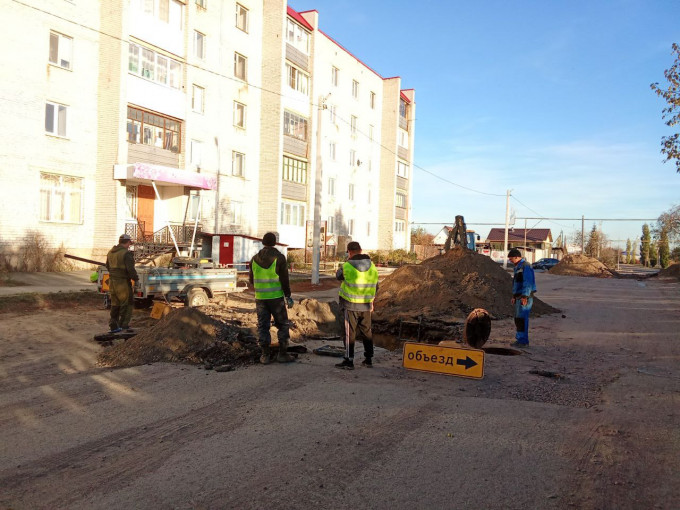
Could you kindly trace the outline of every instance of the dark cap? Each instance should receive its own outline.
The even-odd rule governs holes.
[[[355,241],[353,241],[348,243],[347,248],[348,251],[361,251],[361,247],[359,243]]]
[[[119,237],[119,244],[123,244],[125,243],[132,242],[132,240],[131,236],[127,234],[124,234]]]
[[[273,232],[269,232],[264,235],[262,239],[262,243],[264,246],[268,246],[270,247],[275,246],[276,242],[276,236]]]
[[[510,250],[508,254],[508,258],[515,257],[520,257],[521,259],[522,255],[521,253],[518,249],[514,248]]]

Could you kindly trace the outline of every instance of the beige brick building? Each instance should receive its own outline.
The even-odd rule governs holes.
[[[28,0],[24,3],[7,2],[5,37],[15,42],[2,48],[6,76],[0,83],[0,101],[5,118],[0,145],[1,218],[0,243],[8,247],[24,241],[30,232],[39,232],[54,246],[62,245],[72,254],[101,259],[120,233],[126,232],[141,240],[182,238],[196,226],[209,233],[237,233],[259,237],[267,231],[276,231],[281,241],[293,248],[305,246],[316,198],[331,244],[353,237],[367,249],[408,248],[415,109],[414,91],[401,89],[400,78],[383,78],[319,29],[320,15],[315,11],[296,13],[282,0],[106,0],[98,1]]]

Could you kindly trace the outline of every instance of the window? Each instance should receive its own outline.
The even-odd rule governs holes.
[[[284,201],[281,205],[281,214],[280,223],[283,225],[300,226],[304,226],[305,222],[305,203]]]
[[[349,154],[350,158],[349,159],[349,163],[351,167],[354,167],[356,162],[356,151],[354,150],[350,150]]]
[[[244,104],[234,101],[233,124],[237,127],[244,128],[245,130],[246,124],[246,107]]]
[[[127,124],[128,142],[133,143],[141,143],[171,151],[175,153],[180,153],[180,141],[181,125],[180,121],[162,115],[149,112],[128,106],[127,111]]]
[[[73,38],[51,31],[50,34],[49,62],[65,69],[71,69]]]
[[[331,160],[335,161],[336,159],[336,143],[334,142],[330,142],[329,145],[329,156]]]
[[[290,19],[287,19],[286,41],[294,47],[307,55],[309,54],[309,33],[300,25]]]
[[[358,98],[359,94],[359,82],[355,80],[353,80],[352,85],[352,96],[356,99]]]
[[[203,9],[207,9],[207,0],[195,0],[196,5],[201,8]]]
[[[307,119],[288,111],[284,111],[284,134],[307,142]]]
[[[371,109],[375,109],[376,95],[375,93],[371,91],[370,94],[370,107]]]
[[[40,220],[43,221],[65,223],[82,223],[83,217],[83,179],[81,178],[45,173],[40,173]]]
[[[247,58],[239,53],[234,53],[234,76],[237,78],[245,81],[247,78]]]
[[[243,202],[231,201],[230,204],[230,209],[229,220],[230,224],[235,225],[240,225],[242,221]]]
[[[194,56],[202,60],[205,59],[205,35],[198,31],[194,31],[193,46],[194,44]]]
[[[354,219],[349,219],[348,222],[348,235],[352,236],[354,233]]]
[[[203,143],[199,141],[195,140],[191,140],[191,146],[190,163],[197,167],[201,167],[202,161]]]
[[[337,106],[335,105],[331,105],[329,109],[330,116],[330,120],[332,124],[337,124]]]
[[[45,131],[50,134],[62,137],[67,136],[67,106],[50,102],[46,102],[45,119]]]
[[[331,75],[331,81],[332,85],[337,87],[338,83],[338,79],[339,69],[333,66],[332,68]]]
[[[192,89],[192,111],[199,113],[204,113],[204,103],[205,89],[202,87],[193,84]]]
[[[290,64],[286,63],[287,76],[288,82],[288,86],[293,89],[308,96],[309,84],[309,77],[305,74]]]
[[[128,70],[130,74],[136,75],[163,85],[167,85],[176,89],[181,89],[181,63],[134,43],[129,43],[129,55]]]
[[[328,180],[328,195],[331,196],[335,196],[335,183],[336,181],[334,177],[329,177]]]
[[[399,133],[398,138],[399,138],[398,142],[400,147],[408,148],[408,133],[407,131],[403,129],[399,129]]]
[[[307,184],[307,177],[308,163],[304,161],[284,156],[283,159],[283,180],[303,184]]]
[[[329,216],[327,222],[327,234],[334,234],[335,230],[335,217],[333,216]]]
[[[369,125],[368,136],[370,141],[372,142],[374,138],[374,127],[373,125]]]
[[[355,187],[353,183],[350,183],[348,189],[348,198],[350,201],[354,201],[354,193]]]
[[[201,199],[200,195],[198,195],[196,191],[192,191],[188,199],[188,204],[186,213],[187,215],[187,220],[192,221],[200,221],[201,215],[200,207]]]
[[[405,162],[398,161],[397,166],[397,176],[408,178],[408,166]]]
[[[402,220],[396,220],[395,223],[395,232],[404,232],[405,230],[405,222]]]
[[[240,177],[244,177],[245,165],[245,154],[236,151],[232,151],[232,175]]]
[[[367,190],[367,204],[371,205],[372,195],[372,191],[370,187]]]
[[[182,0],[141,0],[139,3],[142,12],[174,27],[178,30],[182,30],[182,10],[183,4]],[[196,0],[196,4],[205,4],[205,0]]]
[[[366,227],[367,227],[366,234],[367,237],[370,237],[371,233],[371,223],[369,222],[367,222]]]
[[[357,117],[355,116],[351,116],[350,125],[351,134],[354,136],[356,136],[357,132]]]
[[[406,119],[407,113],[407,102],[400,98],[399,114],[402,118]]]
[[[236,27],[244,32],[248,33],[248,9],[237,3],[236,6]]]
[[[405,208],[406,208],[406,194],[401,192],[397,192],[396,195],[396,207]]]

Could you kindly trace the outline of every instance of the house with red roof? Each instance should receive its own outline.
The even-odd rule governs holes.
[[[557,255],[562,253],[561,249],[553,248],[553,237],[550,229],[544,228],[523,229],[513,228],[508,229],[508,240],[507,249],[516,248],[520,250],[525,258],[531,263],[546,257],[561,258]],[[484,254],[488,255],[495,260],[500,261],[504,260],[507,255],[505,248],[505,228],[492,228],[489,233],[480,251]]]

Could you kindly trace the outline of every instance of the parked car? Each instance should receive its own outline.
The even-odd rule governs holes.
[[[548,270],[558,264],[559,260],[554,258],[542,258],[532,264],[532,269],[537,269]]]

